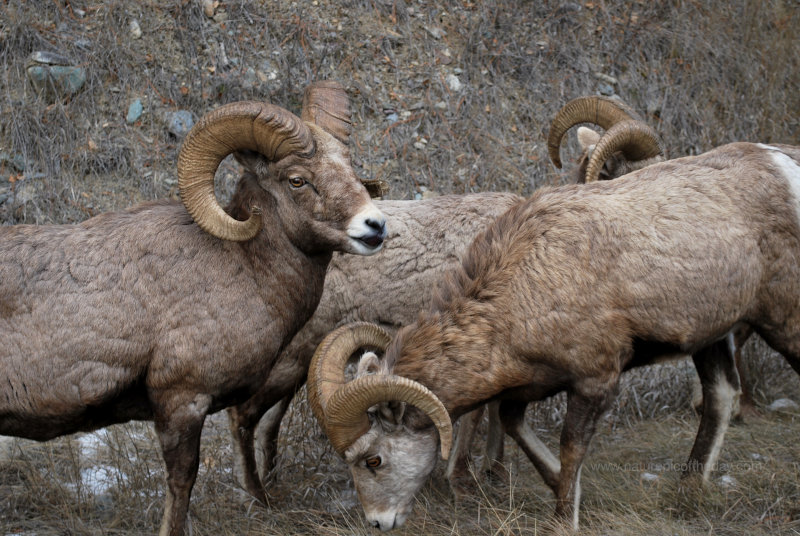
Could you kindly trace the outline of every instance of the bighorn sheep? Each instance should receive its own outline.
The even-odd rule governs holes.
[[[386,217],[389,234],[383,251],[378,255],[355,262],[351,255],[335,255],[329,266],[322,297],[314,315],[292,341],[275,364],[266,383],[255,396],[243,404],[228,409],[242,485],[254,496],[266,504],[263,483],[273,468],[277,450],[276,443],[280,422],[293,395],[305,382],[313,351],[325,336],[340,324],[356,320],[369,320],[392,332],[414,321],[419,311],[431,303],[431,289],[446,270],[456,265],[474,237],[498,216],[523,198],[512,193],[480,193],[464,195],[447,195],[419,201],[375,201],[376,205]],[[261,451],[261,464],[257,468],[254,447],[256,430]]]
[[[572,174],[573,182],[582,184],[603,180],[609,180],[667,159],[663,142],[654,130],[631,108],[619,99],[596,96],[574,98],[559,110],[551,123],[547,141],[550,159],[557,168],[561,168],[560,147],[565,135],[572,127],[581,123],[590,123],[606,130],[602,136],[594,130],[581,126],[577,131],[580,152]],[[461,418],[446,472],[454,491],[461,492],[462,485],[469,480],[469,450],[474,438],[474,434],[484,411],[480,407]],[[503,435],[498,413],[499,402],[493,402],[487,405],[489,420],[486,451],[482,472],[498,475],[502,473]]]
[[[511,194],[482,193],[459,196],[447,196],[421,201],[376,201],[376,205],[387,216],[391,239],[382,253],[369,259],[355,259],[346,255],[335,255],[329,267],[323,295],[313,317],[295,337],[273,368],[266,384],[252,399],[241,405],[229,408],[239,476],[244,487],[255,497],[266,503],[263,483],[274,467],[280,422],[294,393],[304,384],[313,351],[325,335],[343,323],[358,320],[374,322],[391,332],[414,321],[420,311],[430,306],[430,290],[441,275],[458,261],[474,237],[521,197]],[[583,122],[594,123],[607,130],[600,147],[615,147],[611,153],[597,153],[595,160],[605,157],[606,163],[600,162],[600,177],[607,178],[652,163],[653,159],[663,158],[663,147],[656,134],[621,101],[602,97],[583,97],[570,102],[555,117],[551,131],[560,140],[571,126]],[[455,488],[468,473],[469,444],[482,411],[476,411],[474,415],[464,416],[448,470],[448,476]],[[584,174],[591,154],[601,138],[587,128],[582,135],[583,152],[577,166]],[[487,459],[500,460],[503,432],[492,421]],[[254,443],[260,446],[260,464],[257,463]],[[628,162],[628,158],[647,158],[641,162]],[[575,182],[584,182],[583,175],[578,175]],[[617,139],[609,144],[609,136]]]
[[[249,398],[262,384],[279,353],[311,315],[321,296],[326,269],[334,250],[368,256],[380,250],[386,233],[385,219],[351,168],[346,140],[347,93],[336,83],[321,83],[306,92],[303,119],[277,106],[254,101],[229,104],[207,114],[186,137],[178,157],[178,178],[182,204],[167,200],[141,204],[123,212],[103,214],[76,225],[0,227],[0,377],[0,433],[39,440],[136,419],[154,421],[167,472],[166,506],[159,534],[183,534],[191,490],[198,468],[201,429],[206,415]],[[245,168],[226,213],[214,197],[214,174],[221,160],[232,152]]]
[[[502,422],[556,494],[556,515],[577,529],[581,465],[598,420],[613,401],[622,371],[677,354],[691,354],[703,384],[704,411],[686,471],[706,480],[717,460],[738,379],[725,339],[732,329],[742,324],[750,326],[800,374],[800,147],[735,142],[696,156],[657,163],[616,180],[543,189],[506,212],[472,243],[461,265],[442,279],[431,309],[391,338],[372,324],[340,327],[322,341],[311,363],[308,380],[309,402],[332,444],[347,461],[368,520],[384,531],[403,524],[410,511],[414,496],[435,465],[437,442],[445,459],[452,439],[451,420],[488,401],[500,400]],[[523,426],[526,404],[565,390],[568,400],[558,459]],[[386,348],[382,361],[370,352],[361,358],[358,378],[346,383],[342,365],[357,348]]]
[[[656,133],[629,107],[619,100],[599,97],[581,97],[572,100],[561,109],[552,123],[548,136],[548,149],[551,160],[557,168],[561,168],[560,151],[563,137],[570,128],[582,122],[593,122],[607,130],[602,137],[596,132],[585,127],[578,127],[577,134],[581,150],[574,173],[576,182],[590,182],[615,178],[657,162],[664,161],[667,156],[662,142]],[[743,375],[741,349],[753,332],[748,327],[743,326],[734,330],[730,339],[729,349],[732,353],[740,379]],[[752,395],[741,381],[741,394],[735,401],[733,415],[742,418],[757,413]],[[702,410],[702,395],[698,387],[693,403],[696,409]]]

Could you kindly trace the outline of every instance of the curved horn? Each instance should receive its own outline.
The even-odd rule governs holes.
[[[305,121],[316,124],[332,135],[346,146],[348,146],[352,126],[350,100],[345,89],[339,82],[331,80],[313,82],[305,89],[301,118]],[[361,179],[371,197],[383,197],[388,190],[388,185],[385,181],[378,179]]]
[[[654,130],[648,125],[638,120],[625,120],[614,125],[608,129],[598,142],[588,162],[585,177],[585,183],[597,181],[603,165],[610,156],[619,150],[628,161],[640,161],[656,157],[664,154],[663,142]]]
[[[342,326],[330,333],[319,345],[312,359],[308,377],[308,397],[312,410],[335,448],[340,455],[370,428],[367,410],[377,403],[391,401],[407,402],[425,412],[432,420],[439,431],[443,458],[447,459],[452,441],[452,426],[449,415],[437,397],[422,385],[409,379],[391,375],[365,376],[347,383],[344,376],[344,367],[352,353],[361,347],[373,346],[383,351],[392,339],[383,329],[373,324],[360,322]]]
[[[447,461],[452,443],[452,424],[449,414],[440,400],[428,389],[423,385],[410,379],[394,375],[370,375],[357,378],[334,392],[329,401],[326,415],[328,436],[335,449],[341,454],[370,428],[370,423],[366,411],[371,407],[382,402],[399,401],[416,407],[425,413],[433,422],[439,432],[442,458]]]
[[[344,373],[344,369],[351,355],[357,350],[363,347],[374,347],[383,352],[391,340],[388,333],[377,325],[365,322],[356,322],[341,326],[328,334],[318,346],[312,358],[309,369],[307,390],[309,403],[315,416],[323,428],[326,428],[326,418],[327,404],[334,392],[347,383]]]
[[[600,96],[577,97],[570,101],[559,110],[552,122],[548,136],[548,150],[551,161],[558,168],[562,167],[560,156],[560,147],[563,137],[570,128],[579,123],[586,122],[595,124],[607,130],[620,121],[629,120],[640,120],[639,116],[628,106],[619,100]]]
[[[311,154],[314,150],[314,142],[309,129],[297,116],[275,105],[252,101],[245,101],[227,104],[207,114],[192,128],[181,147],[178,159],[178,185],[182,202],[196,223],[205,231],[221,239],[243,241],[251,239],[259,232],[261,226],[260,207],[253,207],[249,220],[239,221],[229,216],[220,205],[214,194],[214,175],[223,158],[236,151],[248,150],[258,152],[274,163],[291,153]]]
[[[316,124],[332,135],[346,146],[349,144],[349,139],[352,128],[350,101],[345,89],[340,83],[332,80],[313,82],[306,89],[304,94],[301,117],[305,121]]]

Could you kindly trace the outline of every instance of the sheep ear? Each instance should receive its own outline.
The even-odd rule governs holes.
[[[381,418],[381,423],[384,429],[388,431],[392,431],[401,425],[406,405],[405,403],[396,401],[391,401],[379,404],[378,408]]]
[[[237,151],[233,153],[235,160],[247,170],[257,174],[260,172],[264,171],[264,166],[268,164],[263,156],[257,152],[245,150],[243,151]]]
[[[577,129],[577,137],[582,150],[587,153],[594,149],[594,147],[600,139],[600,134],[589,128],[582,126]]]
[[[380,360],[374,352],[365,352],[359,361],[357,370],[356,377],[361,377],[367,375],[384,373],[383,367]]]
[[[396,429],[402,423],[402,419],[405,411],[405,403],[397,401],[381,402],[369,410],[373,412],[379,417],[380,424],[385,431],[391,431]],[[387,365],[373,352],[365,352],[359,361],[357,370],[356,377],[361,377],[367,375],[373,375],[388,374]]]

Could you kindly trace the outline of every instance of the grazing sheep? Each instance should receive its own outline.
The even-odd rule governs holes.
[[[166,200],[141,204],[121,212],[102,214],[76,225],[22,226],[0,227],[0,434],[41,440],[133,420],[154,420],[167,472],[166,504],[160,535],[179,535],[184,531],[191,490],[197,474],[201,431],[206,415],[247,399],[262,385],[278,355],[313,312],[322,293],[325,272],[334,250],[368,256],[380,250],[385,236],[385,220],[350,167],[348,147],[311,121],[304,121],[278,106],[257,102],[237,102],[208,113],[187,135],[178,157],[178,179],[182,203]],[[226,213],[214,197],[214,175],[220,161],[232,152],[245,169]],[[322,83],[308,91],[306,109],[319,112],[319,123],[326,126],[325,105],[347,99],[343,89],[335,83]]]
[[[387,217],[392,238],[382,253],[367,260],[335,255],[329,267],[323,296],[313,317],[295,337],[274,367],[266,384],[252,399],[243,404],[229,409],[239,477],[243,486],[253,496],[266,503],[263,484],[274,468],[280,422],[295,392],[304,384],[313,351],[325,335],[341,324],[356,320],[375,322],[391,332],[414,321],[419,312],[430,305],[430,290],[444,272],[457,262],[473,238],[493,220],[521,198],[515,195],[486,193],[461,196],[447,196],[421,201],[376,201],[377,205]],[[588,129],[582,135],[583,151],[577,168],[584,174],[596,144],[603,140],[601,147],[613,147],[599,173],[602,178],[612,178],[637,167],[637,162],[628,162],[627,158],[647,158],[647,164],[663,156],[663,147],[656,135],[622,101],[601,97],[582,97],[567,104],[557,115],[552,124],[551,135],[558,143],[571,126],[584,122],[596,123],[607,131],[603,138]],[[447,472],[452,485],[459,490],[468,471],[469,444],[482,411],[477,411],[472,416],[465,416]],[[501,459],[502,430],[492,424],[488,459]],[[255,444],[259,446],[261,464],[257,463]],[[584,182],[582,174],[575,177],[576,182]],[[632,137],[625,134],[632,130],[639,135]]]
[[[473,242],[461,265],[441,281],[431,309],[392,338],[370,323],[337,329],[322,342],[310,364],[308,387],[310,405],[332,444],[349,465],[368,521],[384,531],[401,525],[409,515],[414,496],[435,466],[437,443],[446,459],[452,439],[451,420],[491,400],[501,400],[500,414],[507,432],[515,439],[556,495],[556,515],[577,529],[581,465],[598,421],[614,400],[622,371],[672,356],[691,354],[704,388],[704,412],[685,472],[707,480],[720,451],[738,378],[726,341],[731,330],[747,324],[800,372],[800,147],[735,142],[700,155],[655,164],[612,181],[544,189],[507,211]],[[566,390],[567,410],[557,459],[523,424],[526,405]],[[370,352],[361,358],[357,379],[346,383],[342,367],[354,350],[363,347],[387,348],[382,361]]]
[[[335,254],[329,266],[322,298],[312,318],[294,338],[275,364],[266,383],[252,399],[228,410],[236,449],[238,476],[249,493],[266,504],[263,484],[274,467],[280,422],[293,395],[305,382],[313,352],[324,336],[341,324],[356,320],[369,320],[392,332],[414,321],[420,311],[430,305],[432,288],[443,273],[460,262],[461,255],[475,236],[507,209],[521,200],[520,196],[508,193],[481,193],[464,195],[446,195],[418,201],[375,201],[378,208],[385,214],[390,231],[382,254],[365,259]],[[256,442],[261,451],[261,464],[257,468],[254,443],[256,431],[260,434]]]
[[[573,182],[581,184],[598,180],[610,180],[666,159],[666,153],[663,142],[654,130],[648,125],[627,105],[618,99],[598,96],[576,97],[561,108],[552,121],[548,135],[548,149],[551,160],[557,168],[561,168],[560,149],[564,136],[572,127],[581,123],[589,123],[599,126],[605,130],[602,136],[594,130],[581,126],[577,130],[580,151],[572,175]],[[471,480],[469,471],[470,449],[478,425],[483,415],[483,407],[461,417],[446,471],[452,489],[457,493],[463,493]],[[487,404],[488,422],[486,453],[483,460],[482,472],[501,479],[506,470],[502,467],[503,448],[503,432],[499,418],[497,401]]]

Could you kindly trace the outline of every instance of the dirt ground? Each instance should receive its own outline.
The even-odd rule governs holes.
[[[183,134],[170,131],[175,112],[188,111],[195,121],[221,104],[244,99],[266,100],[298,113],[304,87],[313,80],[334,78],[346,85],[354,110],[353,159],[358,175],[388,181],[390,199],[412,199],[435,193],[506,191],[529,194],[539,186],[564,183],[568,176],[549,163],[545,140],[551,118],[569,99],[583,95],[618,95],[662,135],[670,157],[695,154],[730,141],[800,144],[800,4],[793,0],[628,2],[493,0],[328,0],[203,2],[199,0],[140,1],[2,0],[0,8],[0,223],[70,223],[149,199],[177,196],[175,165]],[[689,407],[689,367],[657,367],[632,376],[598,437],[583,473],[583,529],[584,534],[800,534],[800,414],[765,410],[778,397],[800,401],[800,381],[779,358],[755,341],[750,349],[749,380],[763,417],[730,428],[712,487],[699,493],[679,489],[677,468],[687,455],[698,420]],[[88,436],[74,436],[47,443],[14,442],[0,460],[0,535],[151,534],[158,526],[163,506],[163,471],[149,424],[131,423]],[[333,453],[302,399],[294,404],[281,435],[280,473],[272,488],[269,509],[254,504],[235,481],[225,415],[214,415],[205,429],[200,477],[192,495],[193,534],[368,534],[345,467]],[[554,499],[515,445],[506,444],[510,483],[490,483],[480,476],[474,496],[455,502],[438,468],[402,534],[535,534],[546,530]],[[56,53],[86,78],[79,88],[36,87],[28,74],[38,52]],[[528,418],[548,443],[556,444],[564,402],[558,398],[532,408]],[[237,178],[238,165],[228,159],[217,176],[222,197]],[[568,169],[578,150],[572,134],[562,153]]]

